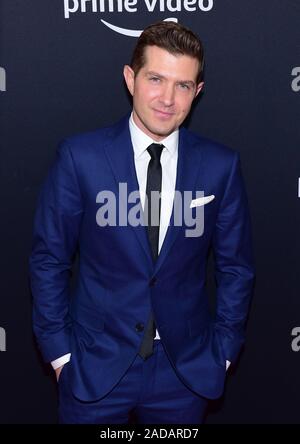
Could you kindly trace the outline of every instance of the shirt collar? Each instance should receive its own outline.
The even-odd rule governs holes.
[[[150,137],[141,130],[136,124],[133,119],[132,112],[129,121],[129,127],[134,153],[135,158],[139,158],[147,149],[149,145],[153,143],[158,143]],[[164,145],[172,157],[177,151],[178,149],[179,130],[177,129],[164,139],[159,142]]]

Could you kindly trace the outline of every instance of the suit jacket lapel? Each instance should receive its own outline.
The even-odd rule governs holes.
[[[186,129],[182,128],[179,134],[178,159],[177,166],[176,186],[175,189],[181,193],[183,203],[184,191],[194,191],[196,180],[198,176],[201,162],[201,156],[200,151],[193,147],[193,143]],[[185,228],[183,214],[184,208],[182,205],[181,216],[182,223],[181,226],[174,226],[174,208],[176,203],[175,199],[173,203],[173,208],[168,229],[161,249],[155,265],[155,273],[159,270],[181,230]]]
[[[119,122],[115,128],[115,130],[112,143],[105,147],[105,151],[111,167],[118,188],[120,183],[125,183],[127,186],[127,190],[126,197],[123,193],[119,198],[121,204],[124,212],[127,207],[127,212],[123,213],[128,217],[129,210],[138,204],[141,218],[143,214],[139,193],[139,189],[134,160],[134,153],[129,130],[129,116],[128,116]],[[152,266],[153,264],[151,253],[146,227],[140,224],[135,227],[131,226],[133,229],[136,236]],[[128,203],[128,195],[132,192],[138,192],[138,200],[132,203]]]

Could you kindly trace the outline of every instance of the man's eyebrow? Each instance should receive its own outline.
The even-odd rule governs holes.
[[[167,78],[163,75],[154,71],[149,71],[145,74],[148,76],[153,76],[158,77],[164,79],[166,79]],[[177,83],[184,84],[188,84],[192,86],[195,86],[195,82],[191,80],[178,80]]]
[[[153,71],[149,71],[145,74],[147,75],[154,76],[162,78],[166,78],[166,77],[159,73]]]
[[[196,85],[195,84],[195,82],[191,80],[181,80],[177,82],[183,84],[188,84],[192,86]]]

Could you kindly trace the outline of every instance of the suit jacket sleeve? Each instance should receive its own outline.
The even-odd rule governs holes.
[[[215,325],[215,330],[218,336],[225,358],[231,362],[235,361],[244,341],[246,320],[253,286],[254,274],[250,220],[246,192],[241,172],[238,154],[235,153],[226,187],[221,203],[213,237],[213,248],[215,260],[215,274],[217,285],[217,299]]]
[[[70,332],[69,307],[69,286],[72,262],[76,249],[83,209],[81,194],[71,153],[66,142],[62,142],[58,150],[56,160],[48,175],[40,193],[34,223],[33,242],[30,263],[31,285],[33,297],[33,328],[44,358],[48,362],[70,352],[69,336]]]

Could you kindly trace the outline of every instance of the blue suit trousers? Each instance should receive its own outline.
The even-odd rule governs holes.
[[[68,369],[69,363],[66,364],[59,379],[59,422],[67,424],[73,423],[82,424],[124,424],[128,423],[147,424],[202,424],[207,404],[207,400],[189,389],[177,375],[165,352],[163,345],[160,340],[154,340],[154,353],[145,361],[138,355],[122,377],[109,393],[97,401],[89,402],[81,401],[73,396],[68,378]]]

